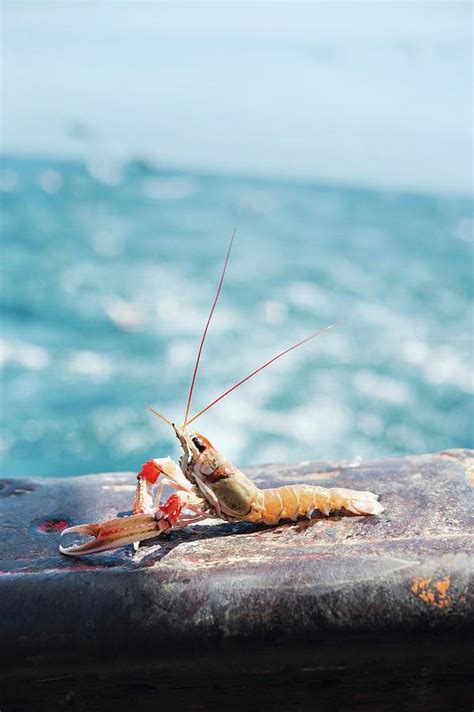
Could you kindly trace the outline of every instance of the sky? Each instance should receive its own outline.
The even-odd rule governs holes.
[[[469,2],[258,2],[184,3],[132,2],[3,2],[2,57],[2,151],[9,154],[80,158],[92,152],[118,163],[139,155],[164,166],[199,171],[304,179],[327,183],[463,195],[472,193],[472,10]]]

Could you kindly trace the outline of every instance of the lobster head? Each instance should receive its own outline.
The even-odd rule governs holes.
[[[220,517],[227,519],[239,518],[248,513],[256,497],[257,489],[253,482],[219,452],[205,436],[197,432],[190,432],[184,427],[174,428],[183,450],[183,454],[180,460],[180,466],[186,478],[198,487],[211,509]]]

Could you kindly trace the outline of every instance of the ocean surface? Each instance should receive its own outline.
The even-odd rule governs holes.
[[[337,327],[282,359],[210,410],[195,424],[236,464],[323,459],[347,460],[472,446],[472,204],[470,199],[328,186],[301,182],[198,174],[168,170],[139,159],[112,165],[91,159],[88,163],[4,157],[0,177],[2,196],[2,376],[1,475],[63,475],[137,469],[149,456],[179,455],[173,432],[147,411],[146,403],[181,423],[199,339],[214,295],[231,231],[237,227],[237,236],[221,298],[206,343],[192,407],[193,414],[277,352],[322,326],[338,321]]]

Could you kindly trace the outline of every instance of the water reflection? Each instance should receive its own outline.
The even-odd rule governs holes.
[[[150,455],[177,454],[173,434],[149,415],[144,403],[150,403],[175,420],[181,419],[199,337],[212,299],[230,231],[237,224],[239,233],[222,298],[206,344],[195,400],[195,412],[276,352],[324,325],[340,319],[337,329],[296,352],[236,392],[197,423],[231,459],[243,464],[274,460],[347,459],[472,445],[470,427],[471,367],[469,302],[471,206],[467,200],[314,186],[296,183],[204,176],[164,172],[138,162],[112,164],[107,175],[89,164],[7,159],[0,177],[3,200],[3,316],[1,342],[3,421],[0,446],[4,474],[73,474],[103,470],[135,469]]]

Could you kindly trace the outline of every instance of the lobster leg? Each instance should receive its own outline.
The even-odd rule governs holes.
[[[134,514],[153,512],[160,504],[162,492],[165,485],[177,490],[191,493],[192,489],[182,475],[180,470],[170,457],[151,459],[142,465],[141,469],[137,476],[137,484],[133,509]],[[153,496],[153,488],[159,480],[155,494]]]

